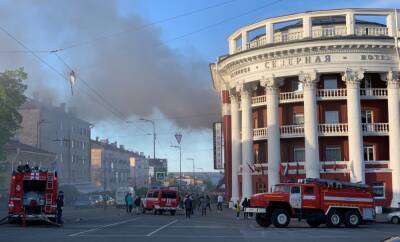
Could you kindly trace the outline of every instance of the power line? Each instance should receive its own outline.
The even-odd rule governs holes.
[[[143,29],[159,24],[171,21],[180,18],[188,16],[205,11],[210,9],[215,8],[232,3],[233,2],[238,1],[236,0],[230,0],[228,1],[227,1],[208,6],[177,15],[169,17],[143,25],[133,29],[127,30],[122,31],[110,34],[102,35],[96,38],[90,40],[84,41],[69,45],[69,46],[62,47],[57,50],[62,51],[64,51],[70,49],[75,48],[79,46],[86,45],[100,40],[107,39],[112,37],[130,32],[134,32]]]

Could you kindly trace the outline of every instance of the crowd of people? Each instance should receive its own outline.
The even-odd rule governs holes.
[[[191,194],[187,194],[184,199],[183,202],[183,206],[184,204],[186,218],[190,218],[195,212],[196,210],[200,212],[201,212],[201,216],[207,216],[207,210],[210,214],[212,210],[211,205],[211,199],[209,195],[206,195],[198,196],[194,198]],[[220,194],[217,198],[217,211],[222,211],[223,198]]]
[[[140,212],[141,202],[141,197],[137,195],[135,199],[132,193],[128,193],[125,195],[126,211],[127,213],[131,213],[133,212],[137,214],[141,213]]]

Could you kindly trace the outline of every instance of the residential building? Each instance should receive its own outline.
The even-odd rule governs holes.
[[[66,105],[62,103],[60,106],[54,106],[49,103],[45,104],[36,99],[29,99],[26,103],[21,106],[20,111],[23,119],[21,124],[21,128],[15,137],[22,143],[37,147],[38,148],[56,154],[55,165],[58,173],[59,179],[61,185],[68,184],[84,184],[90,182],[90,144],[91,124],[77,117],[73,108],[66,110]]]
[[[216,63],[210,65],[214,87],[221,96],[224,131],[226,190],[228,196],[233,202],[240,197],[249,197],[254,193],[271,190],[278,182],[306,178],[323,178],[365,183],[373,187],[377,206],[400,208],[400,125],[399,66],[398,45],[400,13],[392,9],[339,9],[334,10],[311,11],[266,19],[239,29],[228,38],[229,53],[220,57]],[[371,16],[382,17],[383,22],[373,22],[362,19]]]

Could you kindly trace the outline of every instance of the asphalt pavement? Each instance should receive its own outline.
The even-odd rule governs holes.
[[[85,241],[101,242],[110,241],[114,242],[149,241],[165,242],[174,241],[199,241],[203,242],[216,241],[226,242],[227,241],[321,241],[327,242],[332,241],[380,241],[385,238],[400,234],[400,225],[395,225],[384,223],[367,224],[355,229],[343,228],[327,228],[323,226],[316,228],[309,228],[306,223],[292,220],[288,228],[281,229],[272,227],[266,228],[259,227],[253,219],[245,220],[235,218],[235,212],[226,208],[222,213],[218,213],[214,210],[206,216],[195,215],[190,219],[186,219],[182,213],[172,216],[168,214],[161,215],[147,214],[134,215],[128,214],[122,209],[109,208],[105,210],[101,208],[91,209],[78,209],[66,208],[64,212],[66,221],[62,227],[57,227],[39,223],[29,224],[25,227],[8,224],[0,226],[0,242],[17,241],[29,242],[40,241],[72,241],[76,242]]]

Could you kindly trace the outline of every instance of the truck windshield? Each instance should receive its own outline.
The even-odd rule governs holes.
[[[274,192],[279,192],[288,193],[289,191],[289,186],[285,185],[276,185],[274,188]]]

